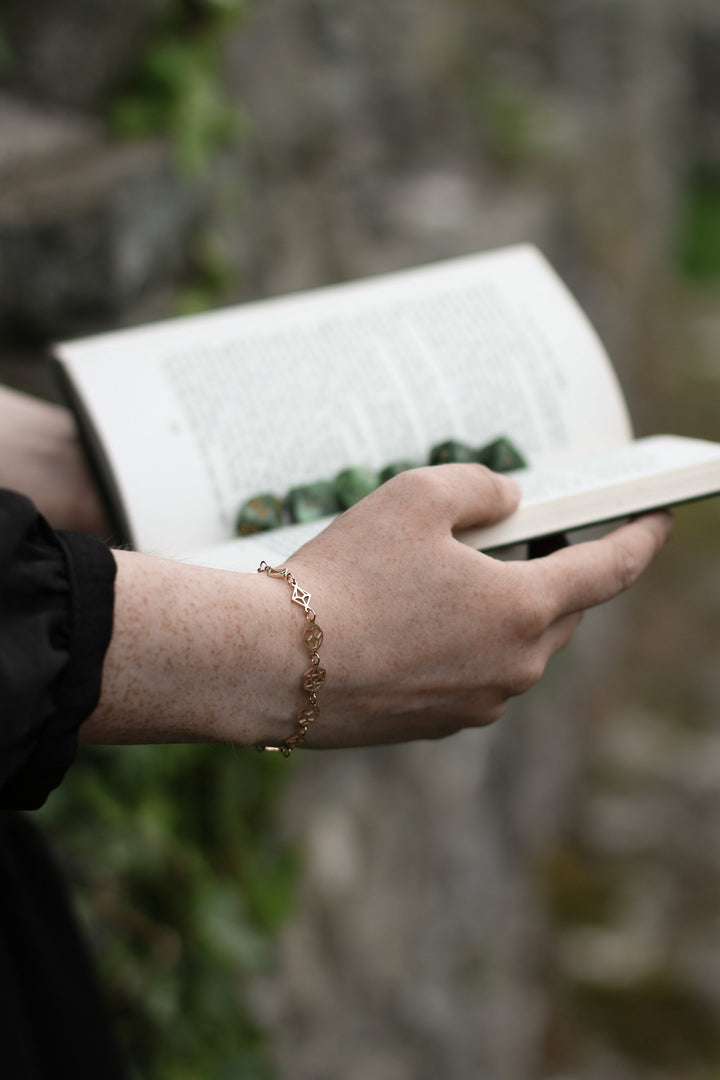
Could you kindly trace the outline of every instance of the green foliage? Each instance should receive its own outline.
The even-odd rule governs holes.
[[[227,99],[222,82],[222,44],[225,32],[246,13],[246,5],[240,0],[178,0],[158,30],[141,60],[135,77],[125,91],[111,105],[109,118],[112,131],[123,137],[133,138],[155,133],[167,134],[173,139],[181,166],[188,172],[199,172],[207,163],[214,149],[241,134],[245,126],[243,114]]]
[[[700,280],[715,279],[720,275],[720,175],[703,175],[694,178],[687,184],[681,203],[677,253],[680,267],[689,277]]]
[[[161,1080],[232,1077],[238,1080],[271,1080],[262,1037],[245,1004],[244,981],[268,962],[273,935],[291,906],[298,863],[293,849],[280,841],[273,828],[273,809],[290,763],[276,756],[218,746],[163,746],[84,750],[63,786],[55,792],[40,815],[68,867],[98,960],[103,982],[124,1043],[139,1074]]]
[[[512,173],[527,168],[537,161],[542,150],[538,134],[543,124],[537,99],[531,88],[524,86],[493,63],[490,57],[466,43],[449,54],[445,63],[447,81],[456,87],[459,99],[463,102],[476,133],[478,147],[485,159],[501,173]]]
[[[525,166],[535,155],[534,133],[536,120],[536,110],[529,95],[505,80],[479,72],[469,88],[471,108],[482,136],[485,149],[492,161],[501,169],[512,170]]]
[[[191,259],[191,265],[183,283],[175,295],[174,309],[178,316],[196,314],[218,306],[230,295],[234,281],[233,270],[225,248],[218,233],[208,228],[197,236]]]

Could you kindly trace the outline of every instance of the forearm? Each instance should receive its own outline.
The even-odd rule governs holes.
[[[30,497],[55,528],[108,534],[108,526],[103,508],[82,451],[72,416],[67,409],[0,386],[0,486],[20,492]]]
[[[293,609],[279,584],[256,574],[233,574],[121,551],[115,553],[117,568],[113,638],[105,661],[100,704],[79,731],[82,741],[109,743],[138,743],[218,741],[243,745],[280,740],[294,732],[293,716],[302,703],[298,680],[308,657],[302,645],[300,609]]]

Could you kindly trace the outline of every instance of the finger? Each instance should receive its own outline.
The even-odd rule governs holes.
[[[665,511],[642,516],[631,523],[621,527],[599,540],[577,544],[529,564],[527,568],[544,576],[543,584],[551,611],[559,617],[604,603],[630,587],[659,552],[671,534],[673,524],[671,515]]]
[[[516,481],[505,475],[493,472],[482,465],[469,463],[441,465],[416,469],[403,473],[389,483],[397,485],[392,494],[399,492],[401,484],[408,501],[432,509],[443,515],[451,529],[460,529],[493,523],[507,517],[516,509],[520,499],[520,488]]]

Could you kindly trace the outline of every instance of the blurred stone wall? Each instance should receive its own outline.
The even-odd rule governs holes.
[[[109,139],[98,118],[100,104],[120,81],[161,3],[115,5],[94,0],[29,5],[5,0],[5,30],[20,60],[0,97],[0,369],[18,384],[48,386],[35,349],[53,337],[161,314],[186,269],[198,225],[212,232],[232,281],[223,301],[273,294],[527,239],[544,248],[591,314],[617,365],[642,427],[652,411],[646,400],[653,344],[663,331],[670,240],[678,188],[702,155],[717,155],[718,80],[712,45],[720,27],[712,5],[633,0],[488,1],[372,0],[345,6],[326,0],[261,0],[227,44],[227,87],[249,119],[249,134],[237,148],[221,151],[203,182],[179,175],[163,141],[124,145]],[[590,1020],[578,1020],[565,999],[579,955],[557,929],[557,890],[569,863],[567,843],[585,799],[597,728],[612,727],[615,705],[603,692],[627,657],[634,627],[627,602],[588,616],[578,640],[554,662],[545,681],[490,731],[469,732],[440,744],[304,756],[292,771],[282,820],[305,854],[298,908],[278,944],[273,972],[251,988],[252,1001],[268,1033],[280,1077],[313,1080],[477,1080],[690,1077],[689,1071],[651,1070]],[[614,843],[612,817],[603,825],[605,845]],[[634,976],[619,964],[618,986]]]
[[[170,289],[187,260],[186,246],[209,204],[206,186],[179,176],[171,147],[161,139],[121,144],[109,136],[104,122],[109,98],[124,84],[158,15],[172,5],[166,0],[118,5],[101,0],[70,0],[60,5],[42,0],[32,4],[5,0],[0,16],[4,79],[0,80],[0,375],[52,397],[55,389],[43,365],[33,362],[49,341],[143,318],[142,313],[166,313]]]

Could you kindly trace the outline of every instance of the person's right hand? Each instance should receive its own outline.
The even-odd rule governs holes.
[[[527,690],[539,679],[550,657],[567,643],[585,609],[611,599],[634,582],[668,538],[672,521],[665,512],[646,516],[598,540],[579,544],[531,562],[503,562],[474,551],[454,538],[453,530],[495,522],[515,510],[519,495],[516,483],[476,465],[447,465],[404,472],[345,513],[286,562],[302,588],[309,591],[324,638],[320,654],[328,678],[318,697],[320,714],[307,733],[308,747],[344,747],[440,737],[463,727],[484,725],[499,718],[509,698]],[[104,669],[101,704],[82,729],[85,740],[105,742],[226,741],[242,744],[279,744],[297,731],[296,713],[305,701],[299,677],[309,661],[302,639],[302,610],[292,603],[286,583],[263,575],[230,573],[119,551],[114,630]]]
[[[568,642],[585,609],[607,601],[630,586],[658,552],[671,532],[672,520],[667,512],[647,515],[597,540],[579,544],[529,562],[504,562],[476,552],[454,538],[453,530],[495,522],[513,512],[518,502],[516,482],[479,466],[451,465],[408,471],[389,482],[342,516],[287,562],[298,581],[310,591],[324,632],[323,663],[329,674],[321,698],[321,717],[307,735],[308,746],[341,746],[443,736],[462,727],[484,725],[499,718],[510,697],[525,692],[540,678],[550,657]]]

